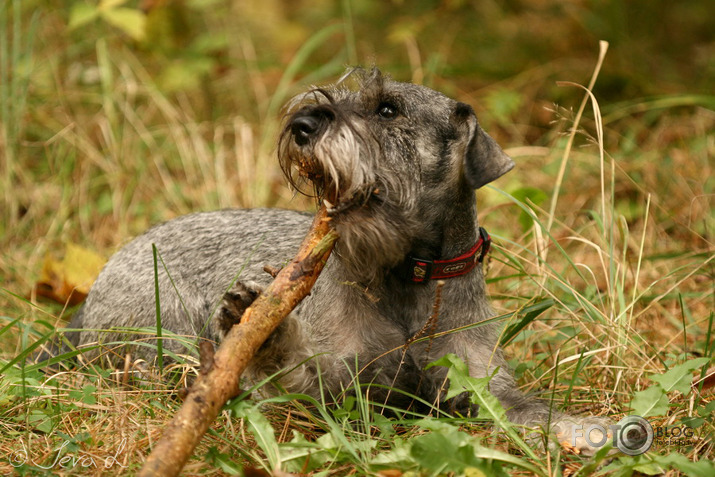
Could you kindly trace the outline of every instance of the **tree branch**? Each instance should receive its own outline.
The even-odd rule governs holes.
[[[230,330],[213,356],[210,350],[202,350],[201,373],[189,390],[183,405],[165,428],[161,438],[156,444],[139,474],[140,477],[178,475],[200,440],[227,401],[240,393],[239,378],[257,350],[282,321],[309,292],[317,279],[333,247],[338,234],[330,227],[325,208],[321,207],[315,217],[310,229],[295,258],[279,272],[272,284],[261,294],[245,312],[240,322]]]

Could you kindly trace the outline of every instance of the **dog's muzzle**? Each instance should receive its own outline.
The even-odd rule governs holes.
[[[356,205],[363,205],[374,195],[376,188],[374,179],[367,169],[366,157],[372,157],[376,155],[369,147],[369,141],[364,141],[365,134],[360,134],[358,125],[348,121],[344,112],[337,110],[333,104],[305,105],[289,117],[284,129],[284,135],[281,140],[284,147],[281,158],[283,169],[287,176],[294,167],[302,178],[312,183],[316,194],[325,202],[330,214],[346,211]]]
[[[312,116],[300,116],[293,119],[290,126],[292,134],[297,145],[304,146],[308,144],[310,140],[320,128],[320,121],[316,118]]]
[[[301,152],[294,156],[295,163],[298,167],[300,174],[317,184],[324,182],[324,168],[316,158],[313,148],[326,131],[331,123],[335,121],[335,113],[323,105],[317,106],[305,106],[292,116],[287,126],[294,143]]]
[[[296,144],[301,147],[309,144],[321,136],[329,123],[335,120],[335,114],[328,109],[322,106],[313,106],[309,107],[304,107],[293,116],[290,122],[290,130]]]

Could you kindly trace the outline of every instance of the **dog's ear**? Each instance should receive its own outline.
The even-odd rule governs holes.
[[[497,179],[512,169],[515,163],[501,148],[479,125],[473,110],[468,104],[458,103],[454,113],[456,117],[466,122],[469,126],[469,139],[464,158],[464,174],[467,181],[472,188],[477,189]]]

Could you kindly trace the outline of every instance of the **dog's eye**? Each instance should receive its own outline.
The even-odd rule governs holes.
[[[381,118],[386,119],[394,119],[398,114],[398,109],[392,104],[383,102],[379,105],[377,109],[377,113]]]

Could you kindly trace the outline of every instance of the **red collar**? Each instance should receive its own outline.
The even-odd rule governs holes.
[[[475,245],[467,252],[455,258],[444,260],[429,260],[412,257],[408,257],[405,262],[404,267],[406,278],[410,281],[419,283],[430,280],[445,279],[461,276],[468,273],[475,267],[477,263],[482,263],[490,248],[491,242],[491,238],[484,228],[479,227],[479,238]]]

